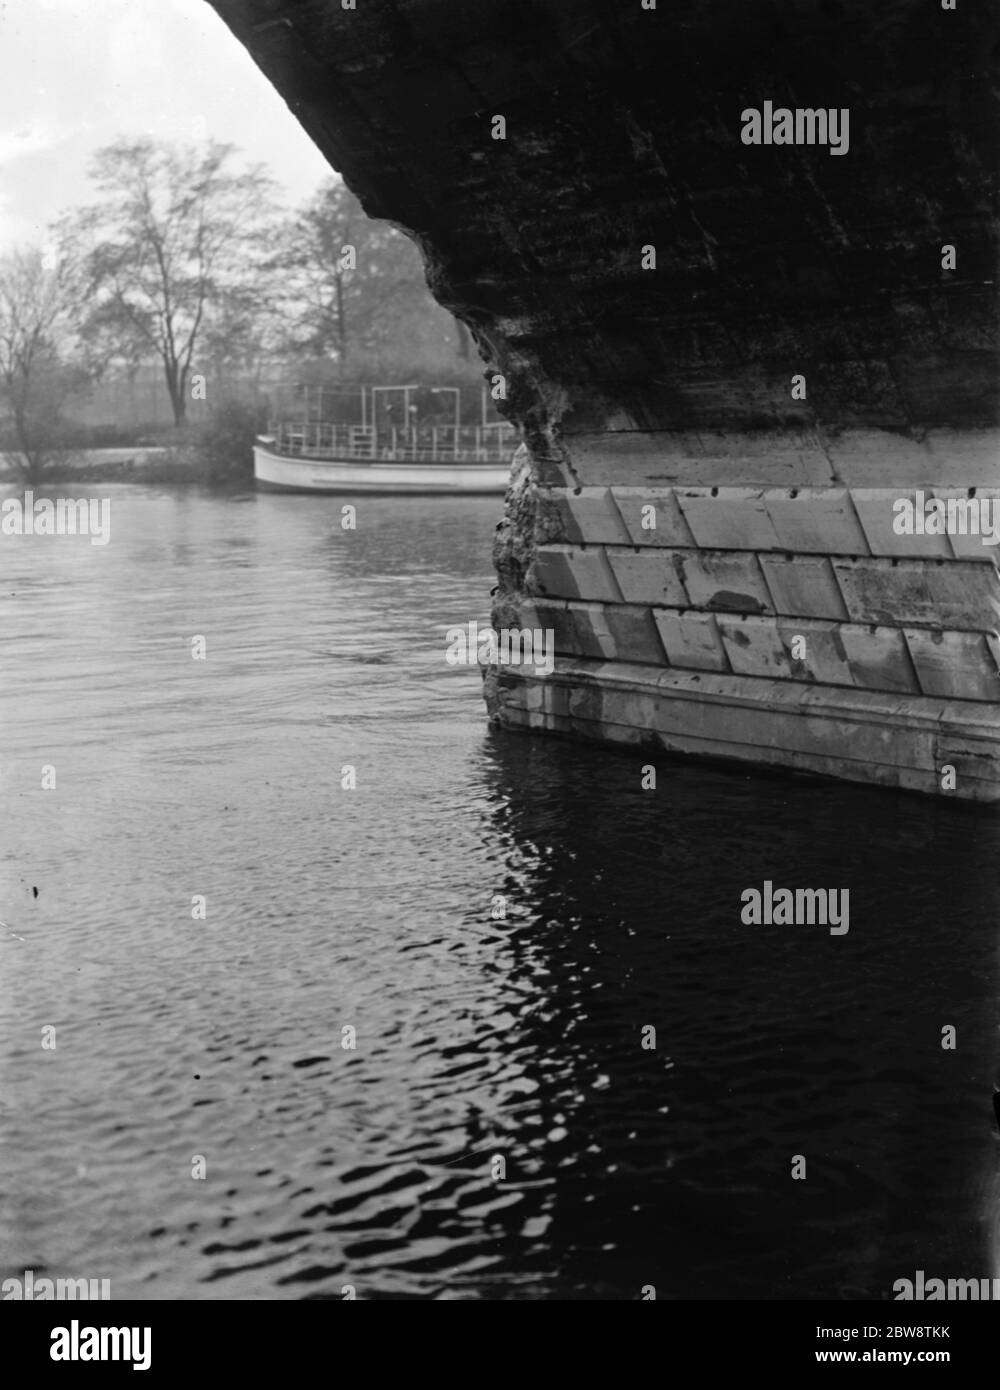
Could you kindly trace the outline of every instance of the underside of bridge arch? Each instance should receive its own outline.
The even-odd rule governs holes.
[[[953,10],[933,0],[607,0],[356,0],[210,0],[374,218],[392,219],[422,246],[432,292],[472,328],[485,361],[507,381],[505,413],[525,431],[496,551],[499,580],[493,625],[552,631],[554,670],[504,664],[486,678],[490,713],[505,725],[718,756],[990,801],[1000,798],[1000,690],[994,519],[1000,532],[996,170],[1000,146],[995,91],[1000,70],[1000,11],[960,0]]]

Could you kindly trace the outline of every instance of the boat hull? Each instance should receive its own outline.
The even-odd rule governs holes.
[[[304,493],[355,494],[359,493],[433,495],[503,495],[508,488],[510,463],[439,462],[435,463],[386,459],[358,460],[289,457],[276,453],[258,442],[254,448],[254,468],[256,484],[260,490]]]

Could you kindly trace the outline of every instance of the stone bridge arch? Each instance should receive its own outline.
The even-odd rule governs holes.
[[[933,0],[376,0],[210,0],[374,218],[390,218],[420,243],[434,295],[471,327],[485,361],[507,381],[506,411],[526,437],[498,541],[495,623],[552,629],[559,654],[553,676],[505,666],[486,679],[491,715],[506,725],[720,756],[977,799],[1000,800],[1000,593],[994,547],[968,528],[1000,526],[996,167],[1000,12]]]

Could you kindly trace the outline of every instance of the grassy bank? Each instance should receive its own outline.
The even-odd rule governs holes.
[[[258,410],[239,402],[222,403],[206,422],[169,430],[121,429],[116,427],[76,428],[60,441],[60,449],[51,453],[34,485],[128,482],[156,484],[201,484],[245,487],[253,484],[253,444],[255,435],[266,425]],[[0,441],[0,482],[16,485],[29,482],[10,441]]]

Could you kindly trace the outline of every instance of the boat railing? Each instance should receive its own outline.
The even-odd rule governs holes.
[[[282,422],[272,425],[271,430],[278,452],[289,456],[320,459],[333,457],[349,460],[394,460],[435,463],[460,462],[507,462],[515,446],[517,433],[512,425],[460,426],[448,425],[377,428],[371,426],[349,425],[317,422]]]

